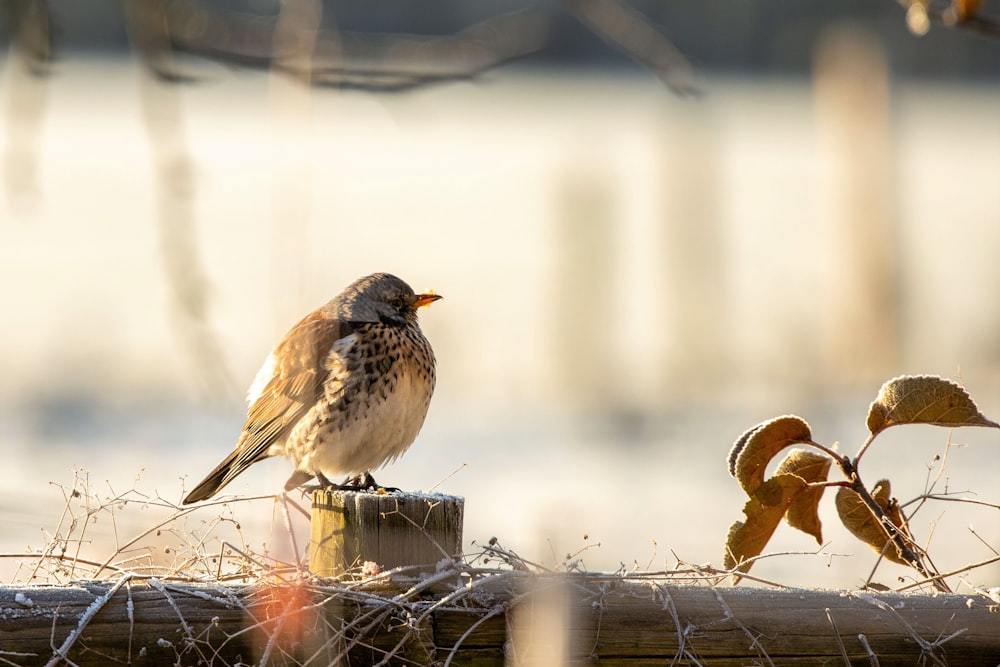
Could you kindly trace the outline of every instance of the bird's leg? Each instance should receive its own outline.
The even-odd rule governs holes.
[[[347,477],[341,485],[332,485],[336,488],[344,490],[384,492],[399,492],[400,489],[393,487],[383,487],[376,482],[370,472],[367,471],[360,475],[351,476]]]
[[[332,490],[339,490],[343,488],[332,483],[325,476],[320,473],[313,475],[309,475],[304,480],[299,476],[308,474],[296,472],[286,485],[285,490],[289,491],[295,488],[299,488],[303,493],[310,494],[316,491],[325,489]],[[317,484],[308,484],[304,482],[316,478]]]
[[[315,476],[319,484],[315,488],[320,489],[349,491],[399,492],[400,489],[393,487],[383,487],[377,483],[368,471],[361,475],[349,476],[340,484],[333,483],[321,473],[316,473]]]
[[[361,479],[357,477],[346,479],[343,484],[338,484],[331,481],[319,471],[314,475],[318,483],[316,486],[310,485],[302,487],[308,490],[316,490],[321,489],[339,491],[354,491],[358,490],[358,483]]]
[[[374,479],[370,472],[366,471],[360,478],[361,483],[360,488],[367,490],[372,490],[378,492],[400,492],[400,489],[395,487],[385,487],[378,484]]]

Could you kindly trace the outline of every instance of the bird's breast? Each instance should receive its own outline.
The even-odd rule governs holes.
[[[293,430],[286,447],[299,469],[334,476],[374,470],[402,454],[414,440],[423,423],[435,385],[434,358],[429,344],[416,327],[393,327],[380,324],[366,325],[335,343],[325,361],[327,376],[323,385],[323,396],[309,413]]]

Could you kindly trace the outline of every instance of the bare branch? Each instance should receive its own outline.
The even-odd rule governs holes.
[[[670,89],[678,95],[699,95],[703,92],[695,79],[694,68],[680,50],[664,35],[653,27],[648,20],[617,0],[562,0],[563,5],[592,30],[624,53],[649,69]]]

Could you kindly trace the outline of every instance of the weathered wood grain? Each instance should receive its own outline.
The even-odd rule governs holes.
[[[439,494],[407,493],[382,493],[319,490],[313,493],[310,546],[310,571],[319,576],[337,576],[366,562],[377,563],[382,570],[403,566],[426,566],[432,571],[438,562],[461,554],[464,498]]]
[[[442,594],[404,596],[412,580],[374,586],[263,585],[225,586],[131,583],[121,587],[92,618],[66,656],[76,665],[102,665],[114,660],[136,664],[261,664],[297,664],[312,658],[314,664],[333,664],[339,657],[352,666],[375,664],[389,656],[389,664],[413,664],[502,665],[511,657],[530,662],[533,646],[515,646],[509,628],[520,622],[535,623],[536,591],[551,590],[555,578],[565,590],[567,628],[539,628],[540,633],[568,633],[568,656],[572,663],[711,665],[843,665],[841,643],[852,665],[872,665],[859,636],[863,634],[882,667],[939,664],[960,667],[995,667],[1000,661],[1000,614],[995,603],[982,596],[902,594],[732,588],[672,584],[663,579],[625,579],[609,575],[535,575],[507,572],[483,575],[476,581],[490,584],[461,588],[444,598]],[[61,587],[0,588],[0,656],[11,665],[41,665],[50,661],[88,608],[112,589],[113,583],[90,583]]]

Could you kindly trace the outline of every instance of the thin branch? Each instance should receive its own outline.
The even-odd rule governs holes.
[[[401,91],[432,83],[468,79],[506,62],[539,50],[548,38],[549,17],[538,10],[519,10],[493,17],[451,35],[425,36],[316,30],[313,50],[309,59],[297,58],[273,47],[277,21],[270,17],[206,7],[190,0],[174,0],[169,15],[175,23],[167,26],[172,46],[179,51],[207,57],[214,61],[283,72],[314,86],[389,92]],[[196,23],[201,27],[195,33],[184,30],[186,23]]]
[[[1000,504],[983,501],[965,497],[955,497],[950,494],[924,494],[902,504],[901,507],[905,507],[915,502],[926,500],[933,500],[949,502],[964,503],[982,506],[988,508],[1000,510]]]
[[[974,537],[995,555],[1000,556],[1000,553],[981,536],[978,533],[972,526],[969,526],[968,530]]]
[[[450,667],[452,660],[457,653],[459,648],[472,633],[481,625],[491,618],[505,612],[512,606],[521,600],[525,595],[512,598],[510,605],[504,604],[495,605],[492,609],[476,621],[457,639],[446,660],[443,667]]]
[[[932,578],[915,582],[897,590],[904,591],[922,586],[928,583],[933,583],[934,580],[946,577],[954,576],[960,574],[971,571],[978,568],[994,564],[1000,562],[1000,556],[996,556],[976,563],[970,564],[954,570],[936,575]]]
[[[843,642],[839,628],[835,620],[832,615],[830,608],[826,608],[825,613],[832,628],[843,660],[846,667],[851,667],[851,662],[847,652],[846,647]]]
[[[856,469],[858,467],[860,460],[864,454],[870,446],[874,440],[877,434],[869,434],[865,441],[862,445],[858,452],[855,456],[853,463],[853,467]]]
[[[66,661],[70,649],[79,638],[86,627],[94,617],[111,599],[123,585],[130,581],[133,575],[127,572],[103,595],[95,599],[80,617],[76,628],[68,635],[60,647],[54,651],[52,656],[46,664],[46,667],[54,667],[62,661]]]
[[[591,30],[630,57],[650,70],[661,82],[677,95],[701,95],[702,91],[695,78],[693,66],[679,49],[663,34],[652,26],[648,20],[633,9],[616,0],[562,0],[562,4]]]
[[[865,634],[859,633],[858,639],[865,651],[869,659],[869,661],[872,667],[880,667],[880,663],[877,655],[872,648]]]
[[[853,596],[872,605],[894,617],[907,633],[921,648],[923,655],[928,656],[931,661],[940,667],[946,667],[947,663],[942,658],[936,654],[935,649],[941,646],[946,642],[965,632],[964,628],[942,639],[938,639],[934,642],[929,642],[919,635],[912,625],[903,618],[893,607],[882,600],[863,592],[853,592]]]
[[[722,608],[725,615],[726,619],[734,623],[737,627],[741,629],[751,641],[751,646],[756,647],[765,660],[771,667],[775,667],[775,664],[759,641],[759,635],[756,635],[737,618],[729,606],[725,601],[718,589],[711,587],[719,604]]]
[[[927,567],[917,550],[919,548],[887,515],[882,507],[875,499],[862,481],[857,469],[857,461],[871,442],[873,437],[869,437],[853,462],[846,457],[840,460],[840,466],[844,475],[850,482],[850,487],[862,500],[878,521],[880,526],[899,553],[902,559],[915,569],[930,582],[941,592],[950,592],[950,589],[940,576]]]
[[[820,450],[832,458],[833,460],[838,461],[844,456],[835,450],[815,441],[809,441],[801,444],[806,444],[811,446]]]

